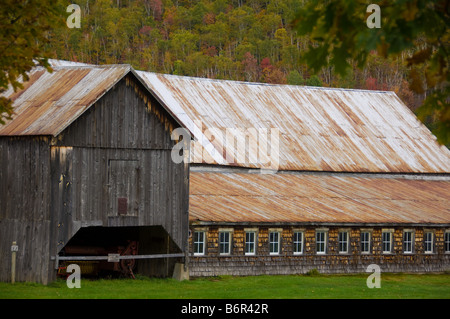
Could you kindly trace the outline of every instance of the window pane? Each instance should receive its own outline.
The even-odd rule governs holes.
[[[300,254],[303,253],[303,233],[301,232],[294,232],[294,241],[293,239],[294,247],[294,253]]]
[[[338,236],[338,240],[339,252],[347,252],[348,250],[348,233],[346,232],[339,232]]]
[[[370,233],[368,232],[361,232],[361,252],[365,253],[369,253],[370,251]]]
[[[404,248],[404,252],[407,253],[412,253],[412,244],[413,242],[412,237],[413,239],[412,233],[411,231],[407,231],[405,232],[404,233],[403,240]]]
[[[279,252],[279,233],[277,232],[270,232],[269,235],[269,252],[272,254],[278,254]]]
[[[450,232],[446,232],[444,235],[444,242],[445,252],[450,252]]]
[[[317,253],[325,253],[325,232],[321,231],[320,231],[316,233],[316,249]]]
[[[433,252],[433,233],[431,232],[427,232],[425,233],[424,246],[425,252],[429,253]]]
[[[204,232],[194,232],[194,254],[204,254]]]
[[[219,232],[219,253],[222,254],[229,254],[230,252],[230,233],[228,232]]]
[[[389,232],[383,232],[382,235],[382,246],[383,252],[391,252],[391,233]]]
[[[253,232],[246,232],[246,236],[245,251],[246,254],[254,254],[255,252],[255,233]]]

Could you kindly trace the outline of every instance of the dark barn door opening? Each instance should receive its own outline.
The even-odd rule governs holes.
[[[65,276],[67,266],[71,264],[79,264],[82,275],[92,277],[126,277],[135,278],[136,274],[153,277],[168,277],[172,276],[175,263],[180,261],[183,255],[181,249],[176,245],[162,226],[145,226],[111,227],[95,226],[91,227],[82,227],[70,240],[60,252],[58,258],[58,275]]]

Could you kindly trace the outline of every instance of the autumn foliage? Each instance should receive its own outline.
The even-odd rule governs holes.
[[[416,110],[429,94],[425,86],[438,83],[442,76],[443,66],[435,64],[433,68],[421,67],[421,63],[432,57],[434,51],[424,44],[420,47],[402,45],[410,35],[403,35],[403,31],[416,35],[407,28],[403,30],[389,29],[384,19],[382,32],[387,32],[384,38],[394,37],[394,45],[375,45],[376,34],[365,26],[365,5],[349,0],[334,0],[325,2],[329,7],[314,1],[281,0],[97,0],[17,1],[5,0],[10,3],[8,7],[2,5],[1,15],[0,40],[5,53],[0,58],[3,69],[7,65],[15,66],[27,60],[17,71],[9,70],[10,76],[22,74],[31,67],[30,58],[38,56],[97,64],[130,64],[136,69],[155,72],[191,76],[282,84],[306,85],[395,91],[411,109]],[[18,5],[32,4],[36,7],[22,7],[30,17],[33,26],[26,35],[19,35],[34,48],[29,52],[23,49],[22,41],[15,40],[14,19],[18,18],[21,9]],[[70,28],[64,23],[53,23],[68,18],[67,6],[73,3],[81,6],[81,28]],[[414,3],[405,17],[381,3],[383,14],[390,10],[404,20],[407,27],[415,16],[422,17],[417,10],[423,0]],[[0,90],[5,89],[6,78],[4,74],[0,78]],[[444,113],[449,109],[445,106],[439,113],[441,117],[450,112]],[[315,30],[315,24],[322,22],[326,24]],[[318,30],[328,30],[316,38]],[[329,42],[323,46],[319,45],[321,39]],[[432,27],[428,33],[434,32],[438,25]],[[351,51],[351,45],[356,45],[356,51]],[[28,59],[22,60],[21,55],[27,55]],[[18,51],[10,54],[7,49]],[[319,63],[310,63],[311,58]],[[12,41],[14,47],[7,46]],[[386,54],[394,50],[396,54]],[[437,6],[444,1],[437,1]],[[437,11],[431,7],[430,12]],[[340,72],[345,68],[347,73]]]

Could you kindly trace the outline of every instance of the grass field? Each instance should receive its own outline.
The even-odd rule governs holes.
[[[320,299],[324,298],[331,299],[401,299],[446,299],[450,298],[450,274],[381,274],[381,288],[375,288],[369,289],[366,284],[367,274],[358,275],[324,275],[310,276],[306,275],[284,276],[270,276],[236,277],[229,276],[195,279],[180,282],[172,279],[159,279],[140,277],[134,280],[128,279],[107,279],[95,280],[81,279],[81,288],[69,289],[64,280],[59,280],[46,286],[32,283],[0,283],[0,299]]]

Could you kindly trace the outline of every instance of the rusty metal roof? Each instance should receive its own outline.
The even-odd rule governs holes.
[[[231,133],[235,138],[244,139],[248,128],[279,129],[279,165],[276,169],[291,170],[349,172],[450,173],[450,151],[444,146],[440,146],[432,134],[401,101],[394,92],[324,88],[262,84],[176,76],[136,71],[156,96],[193,134],[196,139],[192,147],[191,158],[192,163],[219,164],[255,168],[265,167],[268,158],[247,156],[254,154],[247,148],[238,148],[228,145],[223,137],[228,128],[243,129]],[[261,149],[262,144],[258,141],[254,149]],[[268,137],[260,140],[267,145]]]
[[[0,127],[0,135],[58,135],[128,72],[133,72],[175,118],[194,135],[196,140],[191,149],[191,162],[196,163],[207,163],[258,168],[266,168],[266,162],[274,159],[261,150],[278,149],[276,169],[286,170],[349,172],[428,173],[450,173],[450,151],[444,146],[440,146],[432,134],[399,99],[393,92],[338,89],[264,84],[174,76],[135,71],[129,65],[113,65],[99,66],[53,60],[54,72],[50,73],[39,67],[31,71],[29,81],[24,84],[24,89],[14,92],[11,88],[1,95],[14,99],[15,114],[13,119]],[[274,147],[270,136],[259,135],[244,147],[235,147],[243,144],[230,145],[225,139],[226,133],[240,142],[251,136],[250,129],[269,131],[276,128],[280,147]]]
[[[348,174],[316,174],[286,173],[268,174],[194,171],[190,175],[190,190],[189,217],[191,222],[241,223],[245,222],[258,223],[309,223],[406,224],[450,224],[450,178],[438,180],[403,178],[388,178],[369,176],[352,176]]]
[[[131,67],[127,65],[120,65],[98,66],[59,62],[53,65],[54,72],[50,73],[39,67],[32,69],[29,75],[29,80],[23,84],[24,88],[14,92],[12,87],[1,95],[13,99],[14,114],[13,119],[0,126],[0,135],[16,136],[25,135],[49,135],[56,136],[61,132],[93,104],[102,96],[116,83],[130,71]]]

